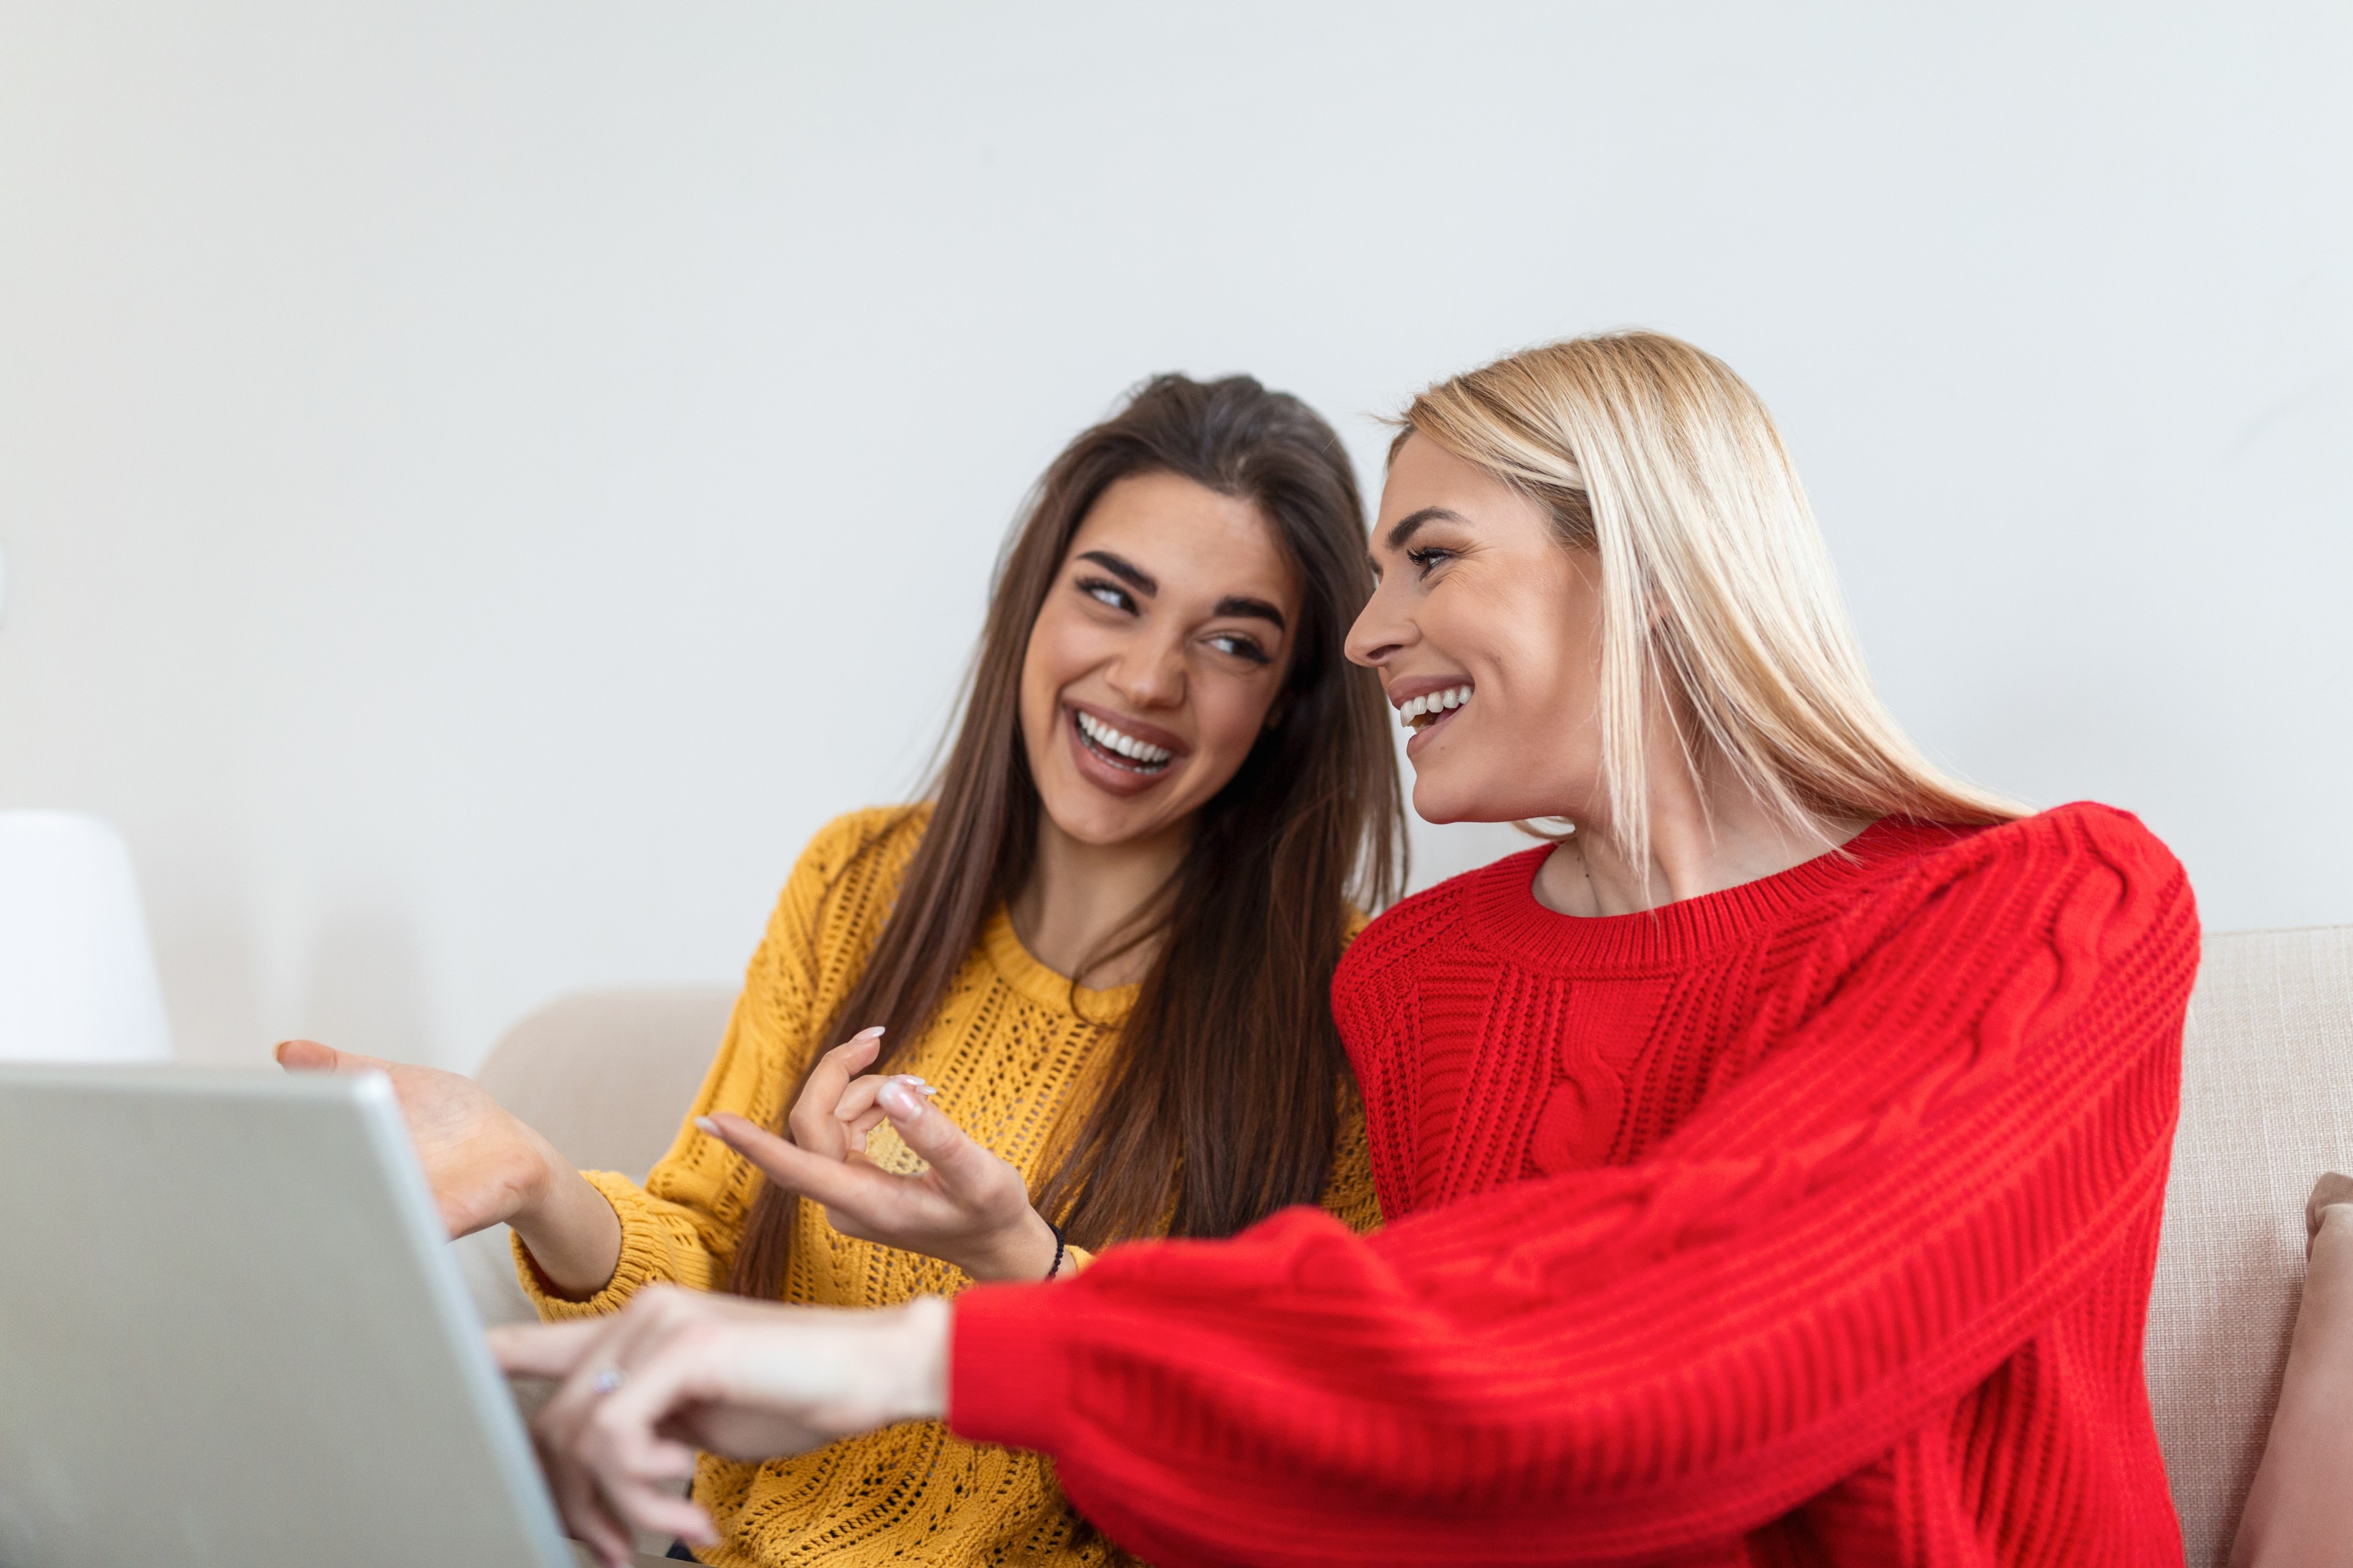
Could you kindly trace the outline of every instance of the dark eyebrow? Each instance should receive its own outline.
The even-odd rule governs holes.
[[[1228,596],[1221,599],[1215,607],[1214,615],[1223,616],[1253,617],[1271,622],[1277,630],[1286,629],[1285,618],[1277,607],[1262,600],[1243,596]]]
[[[1428,507],[1413,512],[1394,525],[1386,537],[1386,547],[1393,552],[1402,550],[1419,530],[1428,522],[1445,521],[1469,525],[1469,520],[1448,509],[1440,507]]]
[[[1096,550],[1082,553],[1078,559],[1093,563],[1108,571],[1147,597],[1156,596],[1158,586],[1156,579],[1120,556],[1106,551]]]
[[[1107,551],[1096,550],[1084,552],[1077,558],[1100,565],[1147,597],[1157,596],[1158,581],[1123,557]],[[1217,616],[1259,618],[1271,622],[1278,630],[1286,628],[1286,619],[1277,607],[1261,599],[1229,595],[1219,602],[1212,613]]]

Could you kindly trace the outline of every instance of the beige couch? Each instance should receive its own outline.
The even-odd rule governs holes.
[[[2182,1110],[2147,1342],[2148,1384],[2192,1568],[2223,1563],[2237,1513],[2263,1447],[2303,1279],[2305,1196],[2323,1169],[2353,1170],[2353,928],[2210,934],[2186,1037]],[[641,1176],[669,1146],[723,1030],[733,995],[723,987],[581,993],[529,1016],[501,1040],[478,1076],[501,1100],[547,1134],[576,1163]],[[530,1315],[512,1277],[503,1227],[458,1244],[486,1318],[507,1321]]]
[[[2186,1032],[2182,1102],[2147,1341],[2147,1378],[2190,1565],[2222,1564],[2268,1429],[2304,1276],[2306,1199],[2322,1171],[2353,1169],[2353,927],[2209,934]]]

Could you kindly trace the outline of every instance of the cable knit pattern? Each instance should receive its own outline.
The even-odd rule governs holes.
[[[838,818],[811,841],[785,887],[719,1051],[678,1140],[641,1188],[615,1173],[589,1173],[622,1220],[623,1251],[612,1282],[585,1302],[553,1296],[518,1241],[518,1272],[544,1318],[615,1311],[642,1286],[659,1279],[707,1289],[723,1282],[759,1177],[755,1167],[692,1128],[691,1118],[723,1109],[771,1128],[781,1124],[784,1094],[816,1052],[835,1042],[817,1037],[868,960],[928,815],[922,807],[870,810]],[[693,1486],[719,1525],[723,1544],[701,1550],[703,1562],[740,1568],[789,1564],[1069,1564],[1105,1563],[1113,1550],[1073,1515],[1041,1456],[959,1440],[936,1423],[908,1423],[792,1458],[752,1466],[702,1455]],[[1055,1122],[1087,1087],[1138,988],[1079,989],[1027,953],[1000,910],[912,1052],[893,1063],[938,1087],[937,1106],[1039,1185]],[[786,1300],[845,1307],[890,1306],[925,1293],[954,1295],[970,1282],[944,1262],[841,1236],[805,1200],[787,1272]],[[1324,1203],[1349,1226],[1378,1224],[1358,1105],[1351,1090]],[[921,1163],[886,1122],[869,1135],[868,1155],[887,1167],[919,1171]]]
[[[957,1303],[951,1415],[959,1434],[1048,1451],[1074,1499],[1118,1541],[1162,1563],[2179,1564],[2182,1553],[2141,1378],[2142,1333],[2178,1095],[2181,1025],[2198,958],[2195,906],[2179,863],[2131,816],[2080,805],[1974,833],[1883,821],[1841,851],[1765,879],[1640,915],[1577,921],[1545,910],[1530,893],[1540,848],[1433,888],[1374,921],[1340,966],[1334,1001],[1362,1084],[1386,1231],[1363,1238],[1294,1209],[1222,1246],[1164,1243],[1114,1248],[1065,1290],[986,1286]]]

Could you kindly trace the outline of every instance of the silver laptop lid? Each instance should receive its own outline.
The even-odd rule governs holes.
[[[462,1568],[573,1568],[527,1441],[459,1280],[385,1079],[187,1069],[0,1067],[0,1563],[14,1568],[308,1568],[362,1563]]]

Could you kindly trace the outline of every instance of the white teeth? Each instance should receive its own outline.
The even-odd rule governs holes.
[[[1073,710],[1078,723],[1085,734],[1102,747],[1149,766],[1155,766],[1167,761],[1173,754],[1169,750],[1151,745],[1123,732],[1082,711]]]
[[[1409,729],[1422,728],[1415,721],[1461,707],[1470,700],[1473,690],[1471,685],[1466,684],[1440,691],[1429,693],[1409,700],[1398,707],[1398,715],[1402,725]]]

